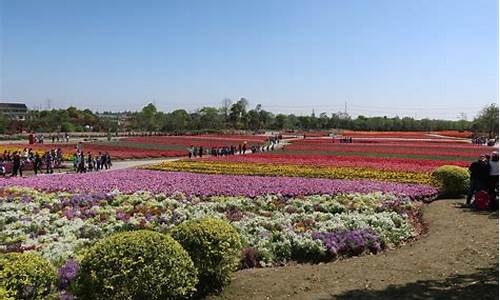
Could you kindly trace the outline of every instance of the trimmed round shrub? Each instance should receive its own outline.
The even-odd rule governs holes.
[[[436,168],[432,173],[433,178],[440,186],[441,197],[456,197],[460,196],[466,192],[468,188],[469,184],[470,176],[468,170],[458,166],[447,165]]]
[[[180,244],[170,236],[152,231],[140,230],[114,234],[102,240],[86,251],[80,265],[80,273],[77,283],[77,294],[84,299],[175,299],[188,297],[194,293],[197,281],[196,270],[190,257]]]
[[[178,241],[190,255],[198,271],[199,277],[199,282],[197,288],[199,294],[202,295],[221,290],[224,286],[230,282],[231,274],[238,266],[242,248],[240,236],[234,227],[223,220],[211,218],[205,218],[185,222],[173,228],[171,232],[172,237]]]
[[[37,254],[28,252],[23,254],[17,253],[11,253],[0,256],[0,294],[3,299],[47,299],[50,295],[54,295],[56,289],[57,275],[55,268],[45,259]]]

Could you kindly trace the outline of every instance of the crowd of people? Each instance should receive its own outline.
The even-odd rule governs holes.
[[[253,145],[249,148],[247,146],[247,142],[242,143],[237,146],[234,145],[205,148],[202,146],[196,146],[192,145],[187,148],[188,156],[190,158],[203,157],[204,155],[209,156],[225,156],[238,154],[242,155],[247,153],[247,150],[250,150],[252,153],[270,151],[275,151],[275,145],[279,144],[282,138],[282,135],[275,135],[266,139],[266,145],[258,146],[260,145]]]
[[[5,176],[7,175],[8,167],[11,167],[11,177],[19,176],[23,176],[23,170],[28,167],[32,168],[35,174],[42,173],[44,169],[47,174],[53,173],[55,168],[60,168],[63,160],[62,148],[54,148],[49,151],[47,151],[41,155],[33,150],[32,148],[24,148],[23,151],[12,151],[5,150],[0,159],[0,175]]]
[[[466,205],[470,207],[473,196],[477,198],[478,193],[483,193],[488,195],[488,200],[490,209],[498,209],[498,191],[499,169],[499,156],[498,152],[492,152],[491,155],[486,154],[480,156],[478,160],[472,163],[469,168],[470,174],[470,185],[466,200]]]
[[[112,165],[111,157],[108,152],[103,152],[105,153],[100,152],[96,155],[92,155],[89,151],[85,156],[84,152],[79,149],[73,154],[72,158],[73,168],[76,173],[83,173],[111,169]]]
[[[486,137],[475,137],[471,139],[472,144],[481,145],[494,146],[498,141],[498,137],[493,139],[490,139]]]
[[[51,134],[49,137],[52,143],[57,143],[65,141],[67,144],[69,141],[69,135],[70,134],[66,133],[64,135],[60,134]],[[42,134],[30,134],[28,140],[30,144],[44,144],[45,138],[46,137]]]
[[[353,143],[353,138],[351,137],[345,137],[343,136],[339,138],[339,143]],[[335,137],[332,138],[332,143],[335,143]]]

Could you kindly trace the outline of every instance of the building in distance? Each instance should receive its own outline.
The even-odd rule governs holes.
[[[24,121],[28,112],[28,109],[25,103],[10,103],[0,102],[0,114],[2,114],[13,120],[22,121]]]

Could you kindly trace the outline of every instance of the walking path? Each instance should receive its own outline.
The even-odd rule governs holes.
[[[298,265],[275,268],[251,269],[237,272],[233,281],[221,295],[209,299],[339,299],[345,300],[364,299],[498,299],[498,261],[499,255],[498,242],[498,214],[480,213],[458,207],[458,200],[440,200],[427,205],[424,210],[424,218],[429,228],[427,233],[420,239],[408,245],[376,255],[368,255],[325,264],[313,265]]]

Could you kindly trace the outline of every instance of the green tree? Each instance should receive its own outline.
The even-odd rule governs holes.
[[[476,132],[484,133],[488,133],[489,138],[494,138],[492,137],[498,136],[499,112],[499,108],[497,104],[491,104],[485,107],[479,112],[478,116],[474,119],[473,124],[474,128]]]

